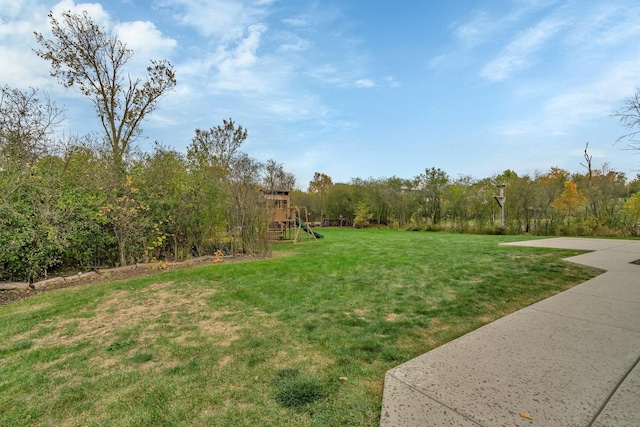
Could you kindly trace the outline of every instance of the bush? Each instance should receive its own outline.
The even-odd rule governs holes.
[[[507,234],[507,230],[505,227],[497,226],[490,226],[482,229],[481,234],[492,235],[505,235]]]

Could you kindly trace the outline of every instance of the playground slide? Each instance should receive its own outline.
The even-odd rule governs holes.
[[[296,224],[299,224],[304,231],[308,233],[313,233],[313,235],[317,238],[323,238],[324,236],[310,229],[305,222],[299,221],[298,217],[297,219],[296,217]]]

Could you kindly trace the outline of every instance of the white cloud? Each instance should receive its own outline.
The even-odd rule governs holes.
[[[572,45],[579,47],[605,47],[619,44],[637,37],[640,33],[640,10],[628,8],[616,3],[603,2],[596,5],[594,8],[583,10],[572,31],[568,38],[568,42]]]
[[[282,43],[278,49],[278,51],[283,53],[290,52],[302,52],[308,50],[310,47],[310,42],[307,40],[292,34],[286,35],[286,40]]]
[[[162,3],[168,7],[175,10],[179,23],[195,28],[202,36],[219,38],[224,43],[241,38],[248,26],[258,23],[265,12],[265,7],[271,5],[271,1],[256,2],[237,0],[173,0]]]
[[[257,52],[259,47],[262,34],[266,29],[265,25],[253,25],[248,28],[248,34],[241,41],[235,49],[231,50],[224,48],[220,49],[217,53],[218,57],[218,62],[216,66],[218,70],[218,78],[215,86],[227,90],[237,90],[250,91],[255,90],[262,91],[268,89],[268,85],[263,81],[258,71],[255,67],[258,62]]]
[[[282,22],[293,27],[301,28],[303,27],[307,27],[311,24],[310,23],[308,18],[304,16],[297,16],[299,17],[289,18],[283,19]]]
[[[545,108],[549,124],[558,129],[563,129],[573,125],[586,122],[591,119],[606,117],[616,109],[616,104],[622,99],[629,96],[634,92],[634,88],[638,81],[636,70],[640,67],[640,56],[632,60],[610,64],[610,69],[603,75],[598,77],[590,84],[555,96],[548,101]]]
[[[534,54],[539,51],[566,25],[564,21],[550,18],[540,22],[520,35],[514,40],[508,44],[501,54],[495,59],[488,63],[482,70],[482,76],[490,80],[495,81],[503,80],[511,76],[514,72],[531,66],[535,61]]]
[[[178,44],[174,39],[163,36],[153,23],[149,21],[134,21],[132,22],[123,22],[115,25],[114,31],[119,39],[126,44],[127,48],[132,49],[136,57],[142,56],[146,62],[150,58],[164,57]]]
[[[504,136],[511,137],[529,134],[533,132],[537,129],[537,126],[529,121],[516,121],[518,122],[504,124],[491,127],[490,129],[493,134]]]
[[[398,87],[401,85],[401,82],[396,79],[395,77],[391,76],[387,76],[386,75],[385,80],[388,86],[393,88]]]
[[[469,21],[459,25],[456,24],[452,25],[453,29],[453,35],[462,42],[467,45],[476,45],[483,42],[491,32],[495,31],[496,27],[495,23],[491,22],[487,14],[481,11],[475,14],[475,16]]]
[[[588,124],[596,121],[609,119],[609,115],[622,105],[622,100],[633,94],[638,81],[636,70],[640,68],[640,55],[634,59],[612,63],[604,74],[591,76],[591,82],[584,85],[576,84],[559,93],[548,93],[545,100],[544,95],[538,94],[542,101],[530,102],[527,111],[522,113],[527,114],[527,119],[517,118],[492,127],[490,131],[494,134],[509,137],[543,138],[547,136],[563,136],[580,134]]]
[[[7,9],[2,8],[0,15],[0,57],[2,61],[0,68],[0,84],[6,84],[22,90],[32,87],[48,90],[50,85],[55,87],[55,82],[49,77],[46,63],[35,55],[32,49],[37,47],[34,35],[34,31],[46,33],[48,29],[47,16],[47,10],[36,2],[26,1],[14,1],[9,3]]]
[[[3,0],[0,9],[0,18],[6,18],[10,19],[18,17],[19,12],[21,11],[24,3],[22,0]]]
[[[109,29],[111,25],[109,14],[105,11],[100,3],[81,3],[75,4],[74,0],[62,0],[51,8],[54,17],[59,20],[63,12],[69,11],[80,14],[85,11],[98,26]]]
[[[322,82],[330,84],[339,85],[344,84],[343,79],[339,77],[339,71],[334,65],[330,64],[324,64],[313,68],[308,70],[307,73],[310,77],[314,78]]]
[[[375,82],[373,80],[369,79],[359,79],[354,82],[354,86],[357,88],[370,88],[375,86]]]

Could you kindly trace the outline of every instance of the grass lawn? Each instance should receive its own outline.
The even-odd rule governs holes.
[[[84,426],[101,425],[138,426],[191,425],[240,426],[378,426],[384,374],[386,370],[509,313],[591,278],[598,272],[560,261],[579,252],[517,247],[500,247],[497,243],[524,239],[520,237],[370,230],[328,229],[316,244],[276,244],[274,258],[256,262],[212,265],[190,270],[171,271],[144,278],[61,290],[0,307],[0,425]]]

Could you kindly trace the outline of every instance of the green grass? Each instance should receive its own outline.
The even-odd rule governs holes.
[[[578,252],[516,247],[500,247],[497,243],[523,239],[516,237],[332,229],[322,231],[326,238],[308,245],[277,244],[273,259],[246,263],[212,265],[191,270],[171,271],[144,278],[62,290],[40,295],[28,300],[0,307],[0,425],[80,426],[199,425],[245,426],[268,425],[332,426],[371,426],[378,425],[384,374],[386,370],[509,313],[586,280],[598,273],[560,260]]]

